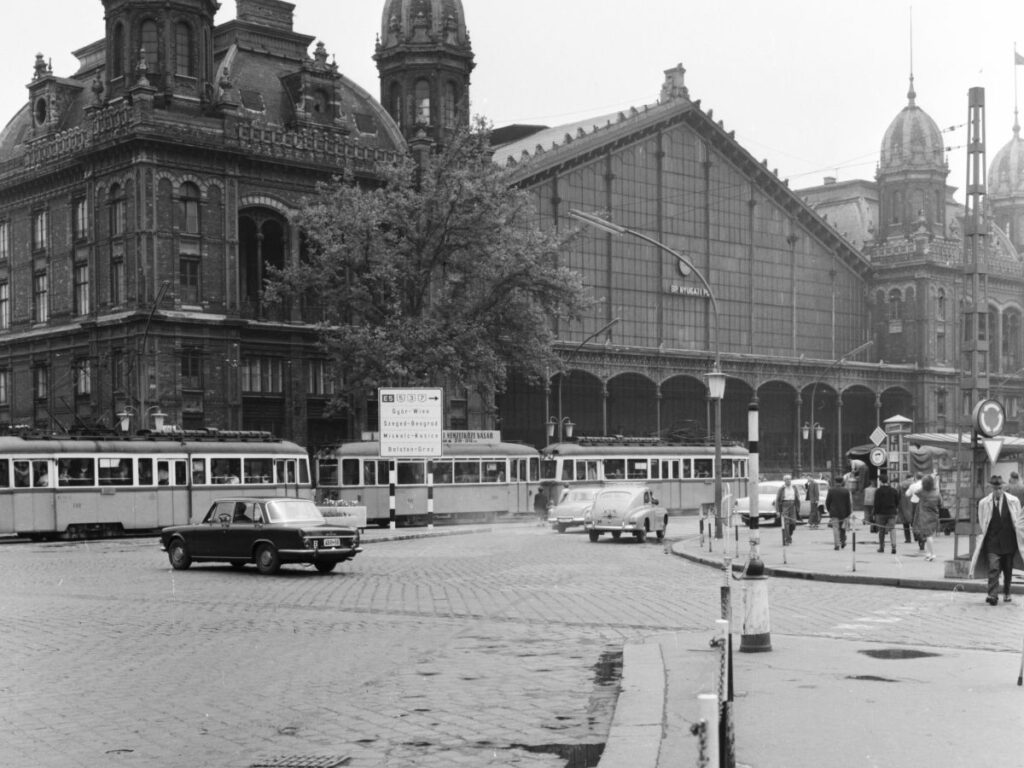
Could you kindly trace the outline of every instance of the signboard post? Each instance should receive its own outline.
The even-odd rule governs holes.
[[[431,459],[440,457],[442,453],[443,431],[443,390],[439,388],[379,388],[378,393],[380,440],[380,455],[389,459],[389,525],[392,530],[396,527],[397,458],[410,458],[427,459],[427,509],[428,525],[432,526],[433,489]]]

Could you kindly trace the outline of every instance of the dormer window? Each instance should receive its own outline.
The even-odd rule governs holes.
[[[41,126],[45,124],[49,115],[47,98],[45,96],[41,96],[35,100],[33,113],[35,122],[37,126]]]
[[[416,122],[419,124],[429,125],[431,120],[430,89],[428,81],[424,80],[420,80],[416,82],[414,91]]]

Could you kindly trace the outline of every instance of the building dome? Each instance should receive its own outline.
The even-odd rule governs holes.
[[[1013,130],[1014,136],[996,155],[990,166],[988,177],[988,195],[994,199],[1018,197],[1024,197],[1024,140],[1020,135],[1020,125],[1016,121]]]
[[[942,135],[936,123],[929,115],[916,105],[916,96],[912,76],[908,94],[908,104],[896,117],[885,132],[881,147],[880,172],[887,173],[911,170],[947,170]]]
[[[465,16],[461,0],[387,0],[383,9],[380,45],[385,49],[404,44],[440,44],[462,48],[469,47],[469,37],[466,29]]]

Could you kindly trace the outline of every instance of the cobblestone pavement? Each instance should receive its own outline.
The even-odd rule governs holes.
[[[274,578],[211,564],[173,572],[154,539],[15,545],[0,548],[0,754],[4,768],[131,766],[238,768],[261,766],[383,768],[473,766],[583,767],[595,765],[612,718],[622,643],[681,629],[710,628],[719,614],[720,572],[666,555],[662,544],[600,541],[530,525],[509,525],[487,533],[368,544],[361,555],[329,575],[289,566]],[[771,584],[773,633],[996,649],[1020,648],[1019,622],[997,623],[968,596],[852,585],[775,580]]]

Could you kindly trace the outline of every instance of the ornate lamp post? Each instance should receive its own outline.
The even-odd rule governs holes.
[[[806,421],[802,428],[802,436],[804,440],[810,440],[810,471],[813,477],[815,470],[815,443],[822,439],[824,430],[821,424],[816,422],[812,425]]]

